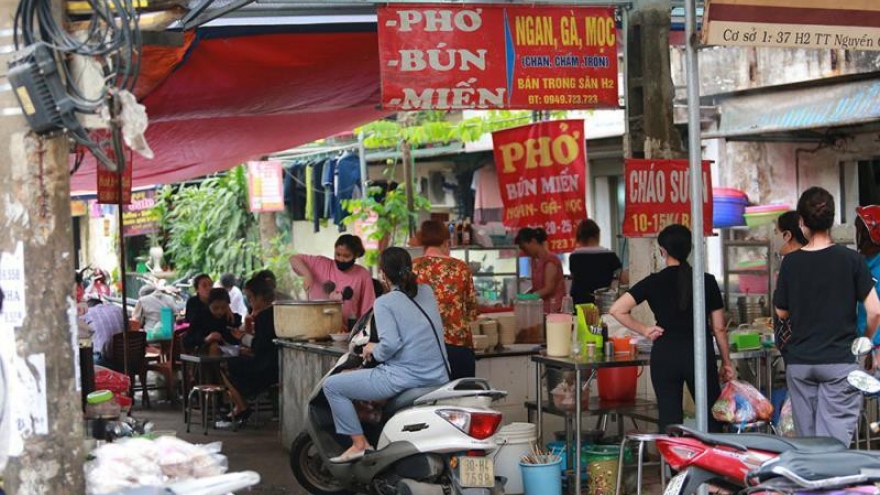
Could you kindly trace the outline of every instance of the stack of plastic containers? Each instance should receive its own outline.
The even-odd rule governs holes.
[[[745,208],[748,204],[748,198],[746,194],[740,190],[728,188],[713,188],[713,228],[722,228],[746,225],[744,217]]]

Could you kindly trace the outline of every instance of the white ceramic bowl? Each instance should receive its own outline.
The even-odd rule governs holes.
[[[331,333],[330,336],[334,342],[343,342],[348,341],[349,337],[349,333]]]

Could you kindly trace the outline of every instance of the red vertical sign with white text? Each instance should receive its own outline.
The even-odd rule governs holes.
[[[644,237],[655,236],[668,225],[681,224],[691,228],[690,173],[689,160],[652,160],[630,159],[625,161],[625,187],[626,191],[625,214],[623,225],[623,235],[627,237]],[[702,201],[703,201],[704,235],[712,235],[713,202],[710,161],[702,161],[703,182]]]
[[[548,235],[548,247],[555,253],[569,252],[575,248],[575,231],[578,223],[587,217],[585,198],[586,192],[587,163],[584,136],[584,122],[580,119],[537,123],[492,133],[495,159],[501,195],[504,205],[504,223],[508,228],[539,227],[544,228]]]

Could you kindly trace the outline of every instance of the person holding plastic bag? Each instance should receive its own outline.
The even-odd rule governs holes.
[[[693,303],[692,269],[687,261],[692,245],[691,231],[682,225],[674,224],[663,229],[657,237],[661,255],[666,260],[667,268],[638,282],[611,307],[610,314],[623,325],[654,341],[651,353],[651,379],[658,402],[660,431],[664,432],[669,425],[683,423],[683,388],[686,383],[693,397],[695,393]],[[734,374],[730,359],[727,334],[723,314],[723,300],[715,278],[709,274],[704,274],[706,313],[710,315],[711,327],[706,326],[707,337],[706,354],[708,404],[714,404],[720,393],[719,375],[724,382],[731,380]],[[644,325],[631,315],[632,309],[646,300],[657,320],[656,325]],[[713,331],[721,354],[722,366],[719,374],[711,336]],[[721,431],[721,423],[709,416],[709,431]]]
[[[745,425],[757,421],[770,421],[774,410],[772,404],[761,393],[757,388],[746,382],[735,380],[730,380],[725,385],[719,398],[712,407],[712,414],[715,419],[728,423]]]
[[[847,385],[847,374],[858,367],[851,352],[852,341],[857,337],[856,302],[863,301],[866,313],[866,337],[871,338],[880,323],[880,304],[870,271],[859,253],[834,243],[830,234],[835,216],[834,198],[827,190],[813,186],[802,194],[797,205],[802,230],[810,242],[801,249],[789,254],[783,259],[774,296],[774,303],[778,317],[791,319],[792,335],[786,347],[787,383],[791,399],[794,424],[798,436],[831,436],[848,445],[852,439],[862,405],[861,393]]]

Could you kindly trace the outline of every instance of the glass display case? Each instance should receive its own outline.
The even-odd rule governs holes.
[[[462,246],[451,248],[451,256],[464,261],[469,265],[473,273],[474,283],[479,305],[484,307],[499,306],[512,306],[517,293],[519,276],[519,249],[515,246],[509,246],[486,248],[478,246]]]
[[[722,260],[724,272],[722,291],[725,297],[725,308],[737,323],[750,323],[754,318],[769,316],[775,279],[774,275],[778,270],[778,260],[772,245],[773,225],[756,228],[721,228],[722,247]]]

